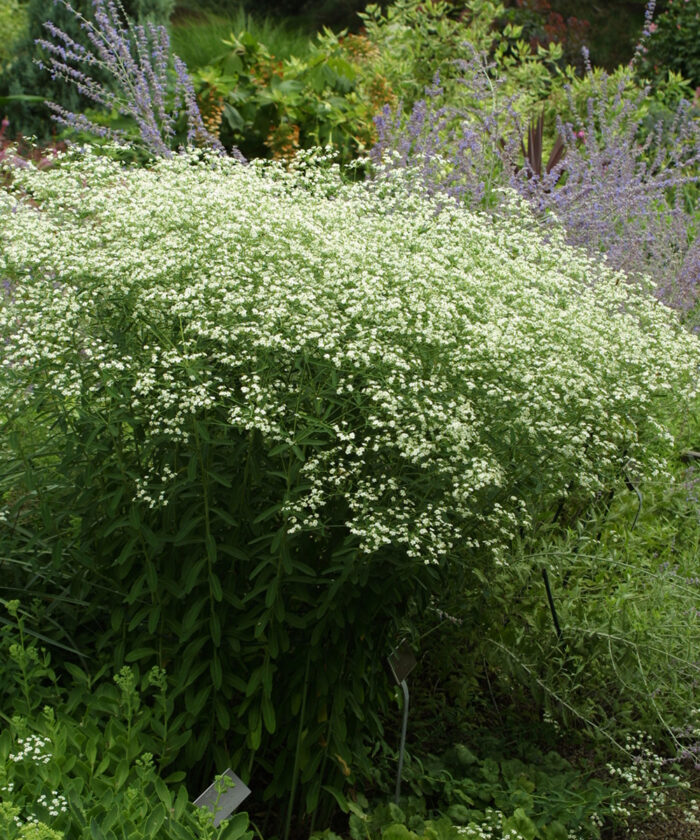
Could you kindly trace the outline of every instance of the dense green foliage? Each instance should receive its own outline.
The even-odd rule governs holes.
[[[663,13],[655,17],[649,28],[651,33],[644,43],[643,66],[648,75],[653,78],[663,78],[669,70],[678,73],[688,80],[694,88],[700,86],[700,2],[696,0],[670,0],[668,7]]]

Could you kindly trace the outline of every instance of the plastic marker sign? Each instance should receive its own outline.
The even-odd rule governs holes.
[[[407,642],[403,642],[397,650],[393,651],[388,660],[388,663],[396,683],[400,685],[408,676],[415,667],[417,663],[415,656]]]
[[[405,749],[409,702],[409,694],[408,685],[406,681],[408,676],[416,666],[417,661],[408,642],[404,641],[398,648],[392,652],[388,659],[388,665],[395,680],[402,690],[404,700],[403,717],[399,753],[398,767],[394,802],[398,805],[400,799],[401,781]]]
[[[217,827],[234,812],[237,807],[250,795],[251,791],[235,773],[230,768],[216,778],[215,782],[206,789],[194,802],[195,806],[207,808],[214,815],[214,827]]]

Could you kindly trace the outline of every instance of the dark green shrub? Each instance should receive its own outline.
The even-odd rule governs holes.
[[[695,87],[700,86],[700,0],[670,0],[668,7],[654,20],[646,25],[649,33],[642,46],[642,72],[654,78],[665,78],[670,70],[679,73]]]

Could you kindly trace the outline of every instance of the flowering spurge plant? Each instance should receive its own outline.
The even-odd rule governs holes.
[[[323,160],[300,159],[292,169],[192,154],[157,160],[149,170],[130,170],[105,159],[70,157],[52,171],[21,170],[0,200],[3,223],[0,274],[7,280],[0,317],[4,356],[0,385],[4,416],[1,458],[7,522],[0,539],[8,556],[34,549],[33,563],[75,572],[73,580],[88,606],[63,617],[77,643],[112,651],[117,664],[129,646],[145,664],[169,665],[185,717],[199,734],[182,746],[187,767],[210,751],[225,766],[254,766],[272,798],[302,793],[305,809],[314,811],[324,785],[341,794],[367,766],[363,738],[378,722],[373,710],[385,696],[381,665],[394,628],[411,601],[421,603],[453,569],[468,586],[494,562],[507,563],[511,539],[549,521],[563,500],[583,508],[628,473],[660,478],[673,447],[664,412],[686,405],[697,370],[697,340],[682,331],[669,310],[624,284],[622,277],[567,246],[556,230],[547,244],[535,237],[527,208],[513,199],[511,217],[502,223],[454,205],[438,206],[406,191],[398,175],[373,184],[348,184]]]
[[[65,0],[58,0],[78,18],[91,45],[90,49],[76,41],[48,20],[44,25],[52,40],[40,39],[36,42],[47,52],[46,65],[54,78],[61,78],[102,111],[130,119],[135,124],[141,144],[153,155],[169,157],[176,142],[178,122],[183,116],[187,125],[186,143],[211,147],[223,153],[224,149],[216,136],[208,131],[202,119],[193,86],[185,65],[176,55],[171,56],[169,36],[165,25],[135,25],[128,21],[118,0],[94,0],[93,21],[84,17]],[[78,131],[113,140],[133,140],[124,129],[110,127],[83,114],[72,113],[56,103],[47,102],[54,120],[59,124]],[[106,85],[100,77],[113,79],[112,85]]]

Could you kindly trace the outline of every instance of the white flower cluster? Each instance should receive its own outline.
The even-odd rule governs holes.
[[[624,783],[624,794],[620,795],[617,801],[611,804],[611,811],[625,823],[633,816],[638,819],[641,815],[647,818],[663,815],[669,800],[668,791],[670,787],[685,787],[690,783],[682,781],[679,775],[664,768],[668,761],[655,752],[652,738],[646,733],[639,732],[632,736],[628,736],[624,746],[633,757],[628,765],[621,767],[610,764],[606,765],[609,774]]]
[[[67,812],[68,806],[67,798],[54,789],[50,795],[42,794],[38,797],[37,802],[38,805],[47,809],[50,816],[57,816],[61,813]]]
[[[52,754],[47,747],[50,747],[50,742],[46,739],[36,735],[31,734],[24,738],[18,738],[17,743],[18,751],[9,755],[9,760],[16,763],[29,760],[36,764],[46,764],[52,759]]]
[[[501,811],[487,807],[484,811],[484,817],[482,822],[471,822],[466,825],[455,826],[457,833],[465,840],[525,840],[523,834],[513,827],[506,827],[506,815]],[[568,833],[568,840],[580,840],[580,834],[570,829]]]
[[[342,499],[349,530],[368,554],[390,544],[427,563],[480,548],[498,556],[514,534],[531,523],[533,500],[545,506],[571,485],[591,496],[619,476],[622,461],[637,460],[651,477],[663,473],[672,442],[659,405],[688,401],[697,374],[698,340],[682,332],[667,309],[621,282],[623,278],[565,245],[555,229],[545,244],[521,207],[502,225],[472,212],[409,195],[391,178],[377,185],[343,183],[337,172],[309,165],[294,170],[183,155],[146,169],[126,169],[106,159],[88,156],[42,172],[30,168],[13,174],[16,192],[0,194],[0,278],[8,280],[0,301],[0,332],[5,348],[0,370],[0,398],[8,415],[40,396],[69,410],[88,398],[95,414],[117,407],[139,418],[150,442],[187,443],[195,433],[194,420],[215,411],[218,421],[241,433],[256,432],[269,448],[285,445],[303,450],[299,492],[284,507],[290,532],[321,527],[329,504]],[[134,496],[150,506],[165,505],[173,478],[151,460],[135,482]]]

